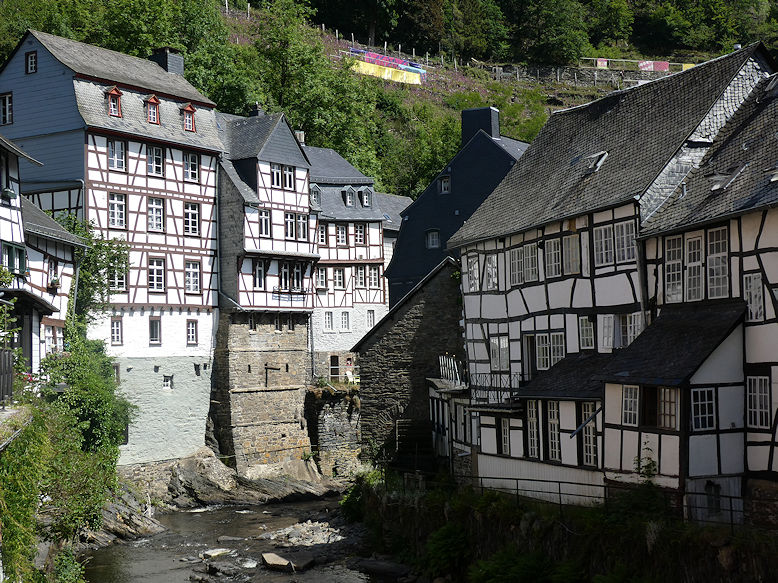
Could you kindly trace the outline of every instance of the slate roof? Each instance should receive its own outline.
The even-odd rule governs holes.
[[[746,61],[758,51],[764,54],[760,44],[756,44],[681,72],[635,87],[613,93],[589,104],[553,113],[534,141],[498,186],[448,242],[451,249],[476,241],[512,234],[546,223],[625,203],[645,191],[659,172],[698,125]],[[598,172],[589,172],[591,157],[605,151],[608,155]]]
[[[618,351],[607,366],[596,378],[610,382],[673,386],[679,386],[687,382],[706,359],[743,319],[747,304],[741,300],[725,300],[664,306],[656,320],[648,327],[627,347]]]
[[[222,170],[226,176],[234,185],[246,203],[259,203],[259,198],[255,190],[243,180],[231,161],[223,157],[219,161]]]
[[[516,159],[522,156],[525,151],[529,147],[529,143],[517,140],[502,135],[498,138],[493,138],[494,142],[503,148],[507,152]]]
[[[24,158],[34,164],[39,166],[43,166],[43,164],[37,160],[33,158],[22,150],[15,144],[11,141],[4,137],[5,136],[0,135],[0,146],[18,156]]]
[[[371,201],[371,206],[367,207],[363,206],[359,196],[355,195],[354,206],[346,206],[344,197],[342,193],[343,186],[323,186],[319,185],[321,193],[320,214],[320,218],[324,219],[346,221],[384,221],[383,211],[375,204],[375,200]],[[357,191],[365,187],[363,186],[359,188],[355,188]]]
[[[590,400],[602,398],[603,382],[594,376],[603,370],[613,358],[612,354],[585,351],[568,355],[548,370],[542,372],[528,384],[517,391],[515,395],[522,398],[538,398],[580,400]]]
[[[255,158],[268,162],[292,165],[298,167],[310,168],[310,163],[302,149],[298,145],[286,123],[283,113],[268,114],[261,112],[255,116],[245,117],[217,112],[216,121],[224,148],[226,157],[231,160],[237,160]],[[283,134],[288,132],[290,140],[283,139]],[[275,135],[281,139],[271,139]]]
[[[698,168],[692,170],[685,180],[686,192],[680,186],[660,209],[645,222],[641,230],[643,237],[665,232],[690,229],[696,226],[719,221],[760,208],[778,205],[778,179],[771,182],[771,178],[778,169],[778,140],[775,123],[778,118],[778,97],[765,91],[771,80],[767,79],[762,81],[749,99],[724,127]],[[723,188],[711,189],[717,183],[724,184]]]
[[[195,89],[183,76],[168,72],[152,61],[125,54],[34,30],[27,32],[35,37],[58,61],[78,74],[157,92],[208,105],[215,107],[215,103]]]
[[[87,246],[85,240],[69,232],[55,220],[33,203],[24,197],[21,197],[21,204],[22,218],[25,232],[50,239],[67,243],[76,246],[83,247]]]
[[[121,101],[122,117],[108,116],[106,109],[106,92],[114,85],[88,80],[75,79],[74,86],[77,105],[80,114],[87,126],[144,137],[154,140],[160,140],[194,148],[220,152],[223,148],[216,123],[214,110],[209,107],[195,106],[195,132],[184,130],[181,109],[187,102],[178,102],[162,97],[159,106],[159,114],[160,124],[148,124],[145,101],[153,93],[134,91],[127,89],[122,91]]]
[[[321,148],[303,145],[303,149],[311,163],[310,176],[310,182],[320,184],[328,184],[333,185],[338,184],[347,185],[373,185],[374,179],[364,175],[333,149],[327,148]]]
[[[384,220],[383,229],[386,231],[399,231],[402,223],[402,218],[401,213],[414,201],[409,197],[376,192],[374,195],[375,203],[382,211]]]

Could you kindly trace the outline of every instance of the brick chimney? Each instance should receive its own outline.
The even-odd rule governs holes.
[[[464,147],[477,132],[482,129],[491,137],[496,138],[500,137],[499,116],[499,110],[494,107],[483,107],[463,110],[461,113],[461,147]]]
[[[168,72],[184,76],[184,61],[183,56],[179,54],[176,50],[170,47],[162,47],[153,50],[153,54],[148,58],[159,65]]]

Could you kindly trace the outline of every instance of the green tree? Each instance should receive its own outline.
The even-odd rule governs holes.
[[[598,45],[602,43],[611,44],[628,41],[631,34],[634,15],[627,0],[591,0],[588,6],[589,13],[588,24],[588,31],[590,40],[593,45]]]
[[[587,51],[590,46],[586,29],[583,6],[575,0],[534,0],[526,7],[526,19],[520,28],[524,44],[523,53],[532,63],[560,64],[573,63]]]

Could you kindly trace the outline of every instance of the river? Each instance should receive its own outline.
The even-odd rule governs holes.
[[[188,583],[192,581],[242,581],[348,583],[371,581],[369,577],[348,567],[349,560],[363,548],[364,530],[361,526],[346,525],[340,517],[336,498],[306,502],[284,503],[261,506],[224,506],[161,514],[156,517],[169,530],[158,535],[93,551],[87,557],[86,579],[88,583]],[[267,552],[283,553],[301,550],[315,557],[315,565],[308,570],[295,574],[271,571],[262,565],[261,554]],[[207,565],[198,555],[215,548],[229,549],[230,553],[210,561],[221,571],[213,580],[206,572]]]

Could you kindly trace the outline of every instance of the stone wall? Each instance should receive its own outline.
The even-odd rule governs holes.
[[[329,382],[331,378],[330,358],[337,355],[339,364],[338,377],[335,382],[347,382],[346,372],[348,371],[353,375],[358,374],[357,361],[357,356],[354,352],[333,350],[331,351],[314,351],[314,378],[321,378]]]
[[[397,420],[429,421],[429,402],[427,378],[439,376],[439,356],[447,352],[462,360],[464,356],[462,335],[459,323],[461,314],[458,268],[453,262],[446,262],[411,296],[395,307],[395,312],[372,332],[359,347],[361,412],[361,433],[363,448],[387,445],[393,450],[394,427]]]
[[[141,501],[150,499],[154,503],[168,500],[168,488],[171,480],[173,469],[179,460],[167,460],[167,461],[143,463],[118,466],[117,473],[120,480],[130,483]]]
[[[359,467],[360,437],[360,398],[356,390],[333,393],[327,390],[319,390],[308,392],[306,399],[306,417],[308,421],[309,432],[313,448],[318,451],[318,466],[323,475],[334,477],[352,475]]]
[[[490,71],[495,80],[512,80],[516,79],[547,83],[562,82],[578,86],[611,87],[616,90],[631,87],[643,82],[658,79],[666,76],[671,73],[656,71],[625,71],[591,68],[507,65],[502,67],[493,67]]]
[[[243,475],[251,466],[302,458],[311,448],[304,415],[305,393],[311,379],[311,359],[308,347],[309,318],[307,314],[295,314],[293,327],[289,327],[287,314],[281,314],[282,328],[277,330],[275,313],[242,313],[224,313],[220,319],[214,356],[214,384],[212,392],[210,413],[215,441],[221,454]]]

